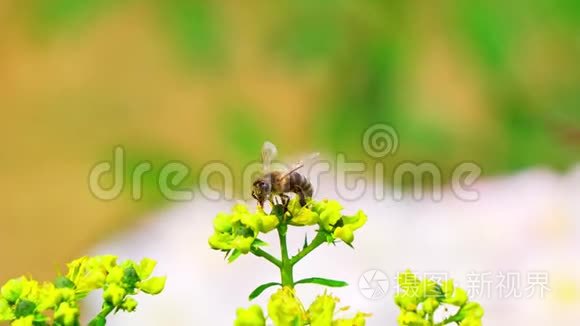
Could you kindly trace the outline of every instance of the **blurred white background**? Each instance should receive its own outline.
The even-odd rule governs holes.
[[[359,289],[359,279],[364,272],[375,269],[386,273],[391,281],[401,272],[408,268],[420,275],[424,273],[446,273],[469,291],[473,273],[489,273],[490,286],[483,285],[481,294],[470,299],[483,303],[485,310],[484,325],[574,325],[580,305],[580,262],[578,255],[580,244],[580,165],[563,175],[538,168],[513,175],[480,180],[474,187],[481,194],[477,202],[462,202],[446,191],[442,202],[408,200],[402,201],[386,200],[377,203],[370,194],[354,202],[345,202],[345,212],[354,212],[360,208],[369,215],[368,223],[355,234],[355,251],[343,244],[322,247],[297,265],[294,278],[317,276],[346,280],[349,287],[329,290],[340,297],[342,305],[351,305],[351,314],[358,310],[373,313],[367,325],[394,325],[398,310],[393,301],[394,290],[392,281],[387,296],[377,300],[367,299]],[[217,212],[230,210],[232,202],[210,202],[199,198],[194,201],[145,218],[140,225],[128,233],[118,234],[96,246],[92,252],[98,254],[114,252],[123,258],[139,258],[149,256],[159,261],[158,272],[168,276],[167,288],[159,297],[140,296],[138,312],[111,317],[110,325],[232,325],[236,308],[250,305],[246,297],[257,285],[280,279],[276,269],[265,261],[249,255],[227,265],[222,253],[209,249],[207,239],[212,232],[212,221]],[[498,288],[500,282],[497,273],[515,272],[521,275],[521,285],[516,287],[524,294],[523,298],[505,298]],[[549,276],[545,297],[525,298],[527,275],[534,272],[546,272]],[[325,288],[317,286],[297,286],[298,293],[306,306]],[[292,255],[301,243],[306,229],[293,228],[290,234]],[[323,185],[316,198],[338,198],[332,189]],[[270,288],[254,301],[265,307],[268,298],[274,290]],[[91,302],[85,315],[96,313],[97,302]],[[275,240],[267,250],[278,253]]]

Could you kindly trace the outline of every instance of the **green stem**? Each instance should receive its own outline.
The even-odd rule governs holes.
[[[105,318],[113,311],[114,307],[115,306],[110,305],[106,305],[106,306],[102,308],[102,310],[99,314],[99,316]]]
[[[105,325],[106,321],[106,317],[113,311],[115,307],[107,303],[104,303],[102,309],[99,313],[94,319],[90,321],[88,325],[91,326],[96,326]]]
[[[293,265],[288,255],[286,235],[288,229],[288,225],[284,222],[279,225],[277,229],[279,237],[280,244],[281,250],[281,268],[280,266],[282,285],[287,286],[292,288],[294,286],[293,275]]]
[[[319,246],[326,241],[326,235],[322,232],[319,231],[316,236],[308,246],[307,246],[291,259],[291,265],[294,265],[307,255],[314,250]]]
[[[273,256],[267,252],[257,247],[255,247],[251,249],[251,252],[255,255],[259,257],[262,257],[269,261],[276,266],[280,268],[282,267],[282,262],[278,259]]]

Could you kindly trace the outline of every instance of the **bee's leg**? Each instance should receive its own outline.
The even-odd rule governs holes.
[[[288,195],[284,194],[280,194],[279,196],[281,200],[283,207],[286,209],[288,205],[290,199]]]
[[[269,197],[269,201],[273,207],[274,206],[281,204],[279,196],[275,195],[270,195]]]
[[[269,200],[272,206],[274,206],[278,204],[276,198],[277,200],[277,196],[271,195],[269,196]]]
[[[306,204],[306,196],[302,188],[298,187],[297,186],[296,193],[298,197],[299,195],[299,201],[301,206],[304,207]]]
[[[252,192],[252,194],[251,194],[253,198],[257,201],[259,206],[262,207],[263,207],[263,202],[261,202],[259,198]]]
[[[306,198],[304,194],[302,192],[300,195],[300,199],[299,201],[301,206],[304,207],[306,204]]]

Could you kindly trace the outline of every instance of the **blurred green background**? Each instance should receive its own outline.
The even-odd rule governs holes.
[[[580,2],[572,0],[498,1],[340,1],[318,0],[279,1],[105,0],[0,0],[0,182],[0,280],[28,272],[41,279],[51,277],[65,261],[83,254],[95,242],[113,232],[128,228],[147,212],[167,205],[155,187],[156,175],[146,176],[143,201],[132,201],[128,193],[109,203],[92,197],[87,184],[89,169],[101,160],[110,160],[115,144],[126,147],[129,167],[147,159],[157,167],[173,159],[188,163],[194,171],[182,187],[193,185],[200,166],[209,161],[222,160],[238,168],[257,158],[260,145],[266,138],[277,144],[283,155],[317,150],[327,153],[344,152],[352,159],[367,159],[359,143],[365,128],[377,122],[387,122],[399,132],[400,146],[389,167],[402,160],[435,161],[445,172],[466,159],[480,163],[486,175],[500,175],[535,166],[548,166],[562,171],[580,159]]]

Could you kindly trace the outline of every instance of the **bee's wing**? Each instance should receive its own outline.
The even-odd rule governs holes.
[[[292,169],[291,169],[284,174],[281,178],[281,179],[285,178],[290,175],[290,174],[303,167],[307,164],[317,159],[320,153],[316,152],[308,155],[303,159],[295,164]]]
[[[277,154],[277,150],[276,146],[272,143],[268,141],[265,141],[262,147],[261,155],[263,172],[269,172],[271,168],[272,162],[274,158]]]

